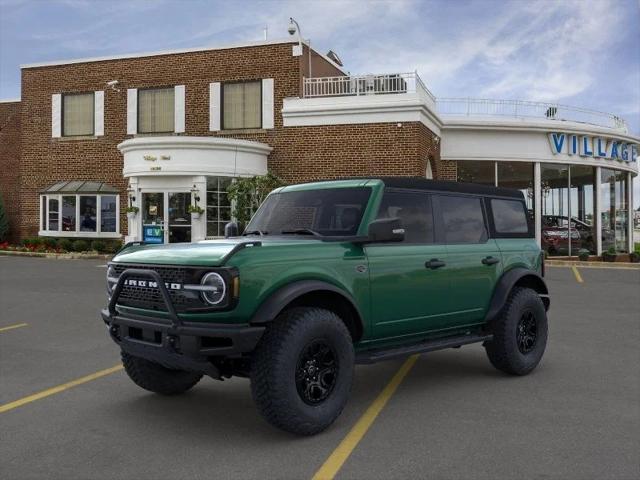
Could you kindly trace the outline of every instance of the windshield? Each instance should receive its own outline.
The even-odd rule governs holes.
[[[245,230],[245,235],[258,234],[266,235],[275,234],[293,234],[318,236],[352,236],[356,235],[371,192],[371,188],[363,187],[355,188],[335,188],[286,192],[270,195],[260,207]]]

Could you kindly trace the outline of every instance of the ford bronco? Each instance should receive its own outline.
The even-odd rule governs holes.
[[[340,415],[349,395],[355,365],[481,342],[493,367],[509,374],[523,375],[532,371],[540,361],[547,342],[548,291],[544,281],[543,256],[535,238],[521,191],[458,183],[412,178],[365,178],[312,183],[278,188],[267,197],[240,236],[234,224],[227,225],[228,238],[188,244],[154,245],[128,244],[109,262],[107,274],[108,307],[101,312],[112,339],[119,345],[126,373],[139,387],[164,395],[180,394],[194,387],[204,375],[221,380],[232,376],[249,377],[255,404],[269,423],[290,432],[309,436],[325,429]]]

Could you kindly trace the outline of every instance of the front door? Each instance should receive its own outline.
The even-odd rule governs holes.
[[[191,197],[190,193],[182,192],[169,192],[168,197],[168,243],[182,243],[191,241],[191,215],[187,210],[191,201]]]
[[[405,231],[405,239],[402,243],[368,244],[365,249],[369,264],[371,297],[371,315],[375,339],[384,340],[403,340],[425,332],[439,329],[446,317],[448,305],[449,282],[447,270],[444,264],[440,265],[446,255],[446,246],[434,244],[434,229],[430,195],[420,192],[405,192],[386,190],[377,218],[399,218]]]
[[[146,243],[178,243],[191,241],[191,216],[187,210],[191,200],[191,195],[187,192],[143,192],[142,197],[142,240]]]

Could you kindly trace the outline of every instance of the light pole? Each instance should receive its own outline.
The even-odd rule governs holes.
[[[290,22],[288,28],[288,33],[293,36],[297,31],[300,53],[301,56],[303,52],[302,38],[300,26],[296,20],[290,17]],[[310,42],[311,44],[310,38],[307,42],[308,50],[308,75],[310,79],[312,76],[311,55]]]

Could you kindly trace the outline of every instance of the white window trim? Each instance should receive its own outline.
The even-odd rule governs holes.
[[[62,94],[53,94],[52,97],[52,138],[60,138],[62,135]]]
[[[62,193],[60,194],[42,194],[39,196],[40,204],[40,216],[41,220],[38,235],[46,237],[90,238],[121,238],[120,227],[120,194],[108,194],[70,193],[66,194]],[[96,197],[96,232],[80,231],[79,213],[80,205],[80,197]],[[103,196],[116,196],[116,232],[100,232],[101,220],[101,211],[102,207],[101,200]],[[72,196],[76,197],[76,231],[63,231],[61,214],[62,212],[62,196]],[[47,228],[49,224],[48,212],[50,199],[58,199],[58,230],[42,230],[42,218],[44,217]],[[42,211],[42,197],[46,198],[45,205],[45,212]]]
[[[185,85],[176,85],[174,88],[174,133],[185,133],[185,104],[186,100],[185,95]]]
[[[275,120],[274,117],[274,78],[267,78],[262,80],[262,129],[273,129]]]
[[[137,120],[137,89],[133,88],[131,89],[127,89],[127,135],[135,135],[138,133]]]
[[[209,131],[221,131],[221,82],[214,82],[209,84],[209,114],[210,120]]]
[[[104,136],[104,91],[94,91],[94,136]]]

